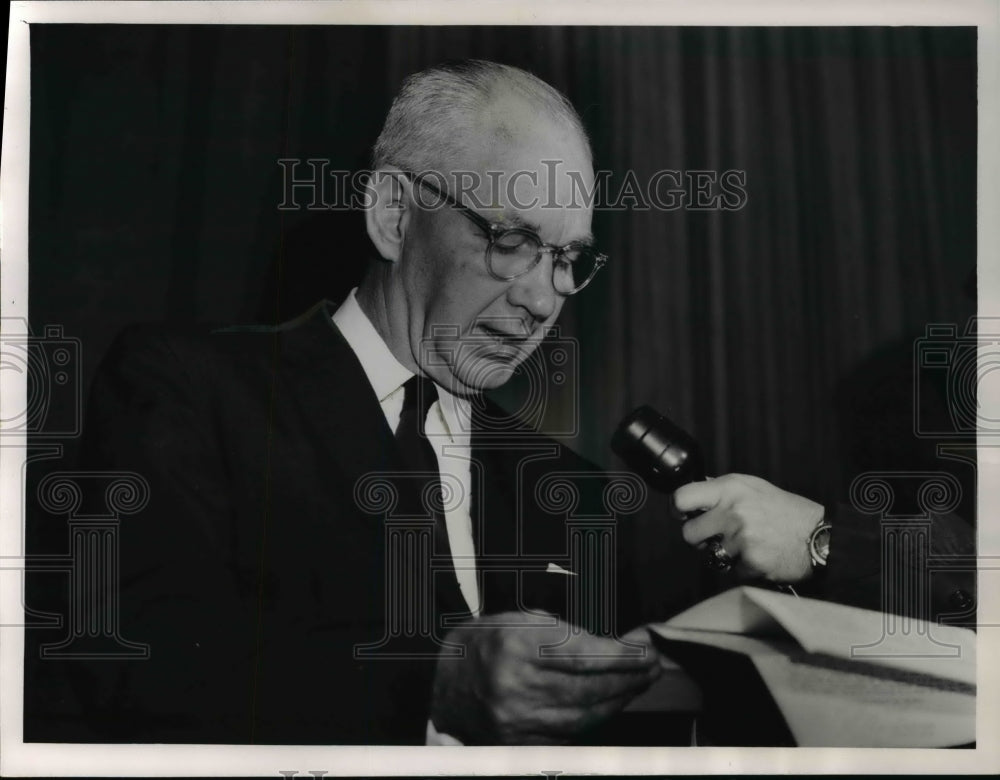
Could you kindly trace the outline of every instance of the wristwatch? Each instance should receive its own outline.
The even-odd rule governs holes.
[[[820,566],[826,566],[830,548],[831,525],[821,519],[810,535],[807,543],[810,556],[813,567]]]

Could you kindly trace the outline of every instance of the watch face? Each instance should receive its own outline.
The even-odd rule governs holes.
[[[824,529],[817,535],[816,544],[817,552],[825,559],[829,556],[830,537],[830,529]]]
[[[809,551],[814,565],[825,565],[829,556],[830,538],[830,526],[827,524],[821,524],[812,533],[809,540]]]

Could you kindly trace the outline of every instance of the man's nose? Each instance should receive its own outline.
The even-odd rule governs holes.
[[[508,299],[511,304],[525,309],[538,322],[548,321],[557,311],[562,297],[553,287],[553,259],[551,250],[544,250],[541,258],[530,271],[514,280],[508,293]]]

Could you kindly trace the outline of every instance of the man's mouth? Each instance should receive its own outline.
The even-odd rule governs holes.
[[[502,343],[516,346],[523,344],[528,341],[531,335],[521,332],[511,332],[492,327],[481,323],[480,330],[490,337]]]
[[[524,333],[514,333],[482,324],[479,327],[480,332],[487,336],[497,347],[494,356],[503,360],[514,361],[526,357],[526,347],[531,335]]]

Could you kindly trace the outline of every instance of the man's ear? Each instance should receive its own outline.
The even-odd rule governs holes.
[[[406,227],[411,215],[410,180],[395,168],[384,168],[372,172],[367,186],[366,225],[369,236],[381,256],[388,261],[396,262],[400,258]]]

